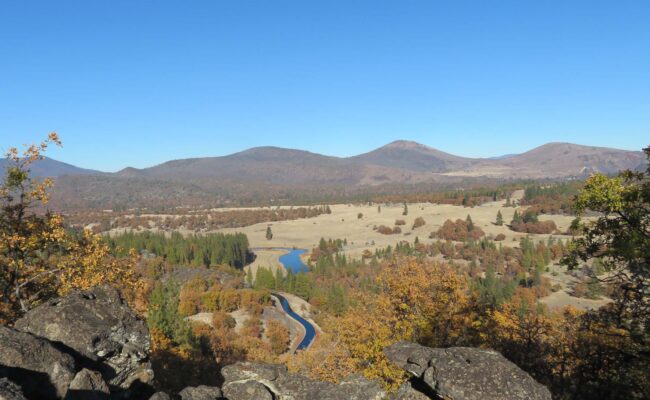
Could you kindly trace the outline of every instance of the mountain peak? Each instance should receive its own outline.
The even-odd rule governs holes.
[[[414,141],[406,140],[396,140],[389,143],[382,148],[389,148],[410,149],[421,149],[434,150],[430,147]]]

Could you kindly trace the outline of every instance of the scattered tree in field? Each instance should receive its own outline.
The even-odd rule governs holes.
[[[496,220],[495,224],[499,226],[502,226],[503,224],[503,217],[501,212],[500,209],[497,213],[496,218]]]
[[[402,216],[403,215],[405,216],[408,215],[408,208],[406,203],[404,203],[403,208]]]
[[[516,209],[509,227],[514,231],[519,232],[541,234],[546,234],[554,232],[557,228],[553,221],[539,221],[537,214],[533,209],[528,209],[521,214],[519,214]]]
[[[414,221],[412,228],[413,229],[415,229],[425,225],[426,223],[426,221],[421,217],[417,217]]]
[[[381,205],[378,205],[377,208],[377,212],[380,213],[381,213]]]
[[[358,219],[362,219],[363,217],[363,213],[358,213],[357,216]]]
[[[270,226],[267,226],[266,232],[265,236],[267,240],[271,240],[273,238],[273,234]]]
[[[392,228],[389,227],[384,225],[379,225],[381,226],[376,227],[376,231],[382,234],[387,235],[396,234],[401,233],[401,229],[398,225]]]
[[[470,231],[474,230],[474,225],[471,216],[468,214],[466,218],[466,220],[468,231]]]
[[[485,235],[481,228],[474,226],[471,222],[471,217],[467,220],[457,219],[455,223],[450,220],[446,220],[442,227],[435,233],[432,233],[431,237],[436,237],[447,240],[458,241],[464,241],[470,239],[476,240]]]

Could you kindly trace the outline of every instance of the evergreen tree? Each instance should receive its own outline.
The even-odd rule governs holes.
[[[273,234],[270,226],[267,226],[266,234],[266,238],[267,240],[271,240],[273,238]]]
[[[497,213],[496,218],[496,225],[501,226],[503,225],[503,217],[501,212],[500,209]]]
[[[404,203],[404,207],[402,215],[406,215],[404,216],[408,215],[408,208],[406,203]]]
[[[247,284],[251,287],[253,287],[253,277],[252,270],[249,266],[246,276],[246,280]]]
[[[260,290],[271,290],[275,289],[276,284],[274,275],[270,269],[263,267],[259,267],[256,272],[256,275],[254,284],[254,288]]]
[[[474,229],[474,225],[470,215],[468,214],[466,218],[467,227],[468,231],[473,231]]]
[[[521,222],[521,218],[517,210],[515,210],[513,217],[511,221],[511,224],[513,224]]]
[[[188,322],[179,314],[178,310],[180,289],[178,285],[172,282],[159,284],[155,287],[150,296],[147,319],[147,323],[150,329],[155,329],[160,331],[168,338],[180,345],[185,344],[191,344],[193,337],[192,332]]]

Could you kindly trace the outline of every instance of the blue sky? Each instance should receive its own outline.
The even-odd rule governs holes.
[[[397,139],[411,139],[462,156],[490,156],[520,152],[553,140],[637,150],[650,143],[650,1],[319,1],[110,1],[1,1],[0,8],[0,149],[37,140],[56,129],[64,140],[64,148],[51,151],[51,157],[84,167],[112,171],[128,166],[143,167],[178,158],[224,155],[262,144],[296,148],[344,157],[365,152]]]

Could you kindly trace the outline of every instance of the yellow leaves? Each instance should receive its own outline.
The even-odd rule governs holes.
[[[576,209],[579,213],[583,212],[587,209],[602,212],[606,214],[612,213],[618,211],[623,207],[624,201],[624,195],[627,190],[621,178],[610,178],[602,174],[593,174],[586,182],[584,187],[580,192],[576,199],[575,205]]]
[[[48,136],[48,141],[53,143],[57,145],[58,146],[62,146],[62,143],[57,133],[55,132],[50,132]],[[41,146],[46,145],[47,145],[47,142],[43,142]]]
[[[43,215],[30,211],[35,207],[44,205],[48,200],[48,191],[53,185],[52,179],[36,180],[29,176],[29,167],[33,162],[42,158],[42,154],[50,144],[62,145],[58,135],[52,131],[41,144],[28,146],[21,155],[16,148],[10,148],[6,155],[11,162],[7,175],[0,185],[2,208],[3,229],[0,233],[0,264],[7,267],[0,269],[0,280],[11,297],[5,300],[16,313],[28,311],[29,307],[56,293],[63,294],[75,288],[83,289],[106,283],[112,283],[123,289],[134,290],[139,286],[134,270],[138,257],[134,253],[124,259],[116,259],[110,256],[108,247],[99,236],[85,231],[80,239],[76,234],[66,232],[62,215],[47,213]]]
[[[319,340],[313,348],[299,356],[301,362],[308,366],[309,374],[320,379],[337,380],[354,372],[359,372],[371,379],[379,380],[387,390],[395,389],[406,379],[403,371],[391,363],[383,353],[384,348],[400,340],[420,341],[435,346],[447,346],[455,344],[469,323],[467,285],[464,279],[446,265],[422,261],[412,258],[402,258],[385,263],[381,266],[374,283],[377,292],[359,292],[353,294],[357,305],[338,318],[332,317],[323,322],[324,329],[332,335]]]
[[[83,289],[106,283],[111,283],[126,289],[134,289],[141,284],[135,274],[135,267],[138,261],[138,254],[131,253],[129,257],[122,259],[116,259],[109,255],[109,248],[102,240],[100,236],[89,231],[84,231],[82,240],[69,243],[69,252],[60,262],[60,280],[59,293],[64,294],[73,289]]]

